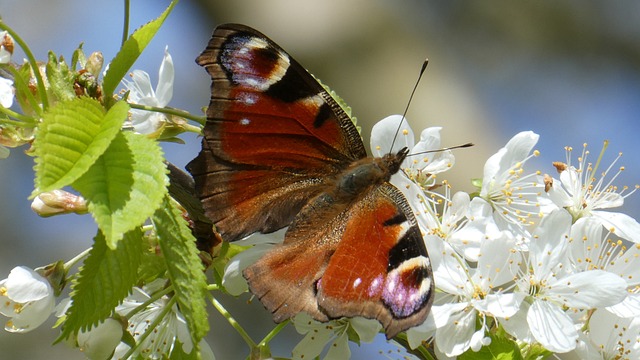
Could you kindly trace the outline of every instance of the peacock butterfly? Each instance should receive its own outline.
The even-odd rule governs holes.
[[[254,29],[239,24],[225,24],[217,27],[207,47],[196,60],[212,77],[211,95],[201,152],[186,168],[194,177],[196,190],[205,211],[224,241],[235,241],[256,232],[269,233],[288,226],[283,243],[270,251],[243,272],[251,291],[273,315],[274,321],[279,322],[305,311],[317,320],[326,321],[336,318],[360,316],[377,319],[384,327],[387,338],[423,322],[429,313],[434,295],[434,286],[430,262],[421,233],[409,204],[400,191],[388,182],[409,152],[406,148],[379,158],[367,156],[361,137],[349,117],[332,96],[297,62],[269,38]]]

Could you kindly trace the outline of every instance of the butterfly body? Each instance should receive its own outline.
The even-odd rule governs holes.
[[[362,316],[377,319],[384,325],[387,338],[423,322],[431,306],[434,288],[428,255],[411,208],[399,190],[389,183],[390,177],[398,171],[409,150],[405,149],[379,157],[368,157],[356,128],[342,108],[313,77],[283,50],[261,33],[242,25],[230,24],[217,27],[207,48],[197,60],[212,76],[211,101],[208,109],[202,151],[187,167],[193,176],[205,211],[224,240],[235,241],[256,232],[269,233],[288,226],[284,241],[243,272],[250,289],[273,315],[275,321],[280,322],[304,311],[320,322],[340,317]]]

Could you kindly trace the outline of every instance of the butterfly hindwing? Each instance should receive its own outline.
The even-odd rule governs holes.
[[[389,338],[403,330],[422,323],[428,314],[434,295],[434,286],[430,262],[419,228],[405,198],[392,184],[384,183],[351,206],[336,209],[335,204],[321,195],[303,209],[301,215],[310,210],[320,218],[312,233],[305,227],[294,226],[287,232],[284,243],[267,254],[244,272],[252,291],[274,315],[274,319],[279,322],[303,311],[308,312],[317,320],[325,320],[333,318],[360,316],[377,319],[382,323]],[[286,241],[292,238],[305,238],[305,241]]]
[[[330,318],[360,316],[376,319],[382,323],[388,338],[395,336],[398,332],[422,323],[428,314],[434,295],[434,285],[429,257],[417,223],[407,201],[397,188],[385,182],[352,207],[347,214],[348,219],[339,244],[332,256],[321,279],[317,284],[318,304]]]
[[[212,220],[225,240],[232,241],[257,231],[270,232],[288,225],[305,201],[320,192],[326,177],[339,172],[353,161],[366,156],[363,143],[355,127],[347,115],[336,102],[308,72],[275,43],[257,31],[242,25],[230,24],[217,27],[208,46],[196,61],[212,76],[211,97],[208,109],[202,151],[187,167],[196,181],[196,188],[202,199],[205,212]]]

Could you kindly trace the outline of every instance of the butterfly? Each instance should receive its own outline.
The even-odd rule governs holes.
[[[235,241],[254,233],[269,233],[288,226],[283,243],[272,249],[243,272],[251,291],[273,315],[274,321],[281,322],[303,311],[322,322],[337,318],[359,316],[376,319],[383,325],[387,338],[424,322],[430,310],[435,291],[430,261],[424,242],[409,203],[399,190],[389,183],[390,177],[397,172],[408,153],[408,148],[380,157],[368,157],[362,140],[351,119],[334,98],[305,69],[274,42],[261,33],[245,25],[228,24],[217,27],[207,47],[196,60],[212,77],[211,94],[201,151],[186,167],[194,178],[196,190],[205,212],[224,241]]]

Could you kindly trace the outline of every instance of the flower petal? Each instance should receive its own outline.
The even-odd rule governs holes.
[[[640,317],[640,293],[634,293],[632,294],[628,294],[626,298],[621,302],[615,305],[606,308],[606,310],[620,317],[626,318],[631,317]]]
[[[273,244],[259,244],[240,253],[232,258],[225,267],[222,284],[231,295],[236,296],[248,291],[248,285],[242,274],[245,268],[256,262],[260,258],[269,250],[273,248]]]
[[[120,342],[123,331],[122,326],[118,321],[111,318],[110,317],[96,326],[93,326],[88,332],[80,331],[77,336],[77,342],[80,349],[90,360],[103,360],[110,359],[116,347]]]
[[[532,334],[536,340],[542,344],[546,349],[555,352],[563,353],[573,350],[576,346],[576,341],[578,338],[578,333],[573,322],[569,316],[558,307],[546,301],[537,300],[531,306],[527,314],[527,321]]]
[[[377,320],[373,319],[368,319],[360,317],[354,317],[349,320],[351,327],[355,330],[358,335],[359,339],[363,342],[371,342],[377,336],[383,326]]]
[[[5,328],[6,331],[18,333],[26,333],[36,328],[44,323],[52,313],[55,307],[55,300],[54,295],[24,304],[20,312],[14,315],[12,319],[6,323]]]
[[[458,306],[452,306],[449,310],[459,309],[454,313],[453,311],[449,312],[447,322],[437,328],[435,339],[438,347],[448,356],[457,356],[468,350],[471,344],[471,338],[475,331],[476,311],[466,311]],[[436,317],[436,323],[439,323],[437,315]],[[452,304],[455,305],[466,305],[464,304]]]
[[[382,156],[388,153],[394,153],[405,147],[412,148],[414,144],[414,136],[413,132],[405,118],[400,115],[391,115],[381,120],[374,125],[371,132],[370,145],[373,156]],[[397,133],[398,138],[394,139]],[[399,126],[402,121],[402,127]]]
[[[156,96],[158,103],[158,107],[163,107],[167,105],[170,101],[173,95],[174,75],[174,67],[173,63],[172,58],[168,51],[168,45],[165,49],[163,60],[160,67],[159,72],[158,84],[156,90]]]
[[[12,80],[0,77],[0,106],[6,108],[10,108],[13,104],[14,95],[13,84]]]
[[[640,223],[631,217],[623,213],[602,211],[592,211],[591,214],[596,217],[602,220],[604,227],[613,232],[618,236],[636,243],[640,243]]]
[[[530,343],[534,342],[534,340],[528,325],[527,320],[527,314],[530,307],[530,303],[523,301],[520,305],[519,311],[507,318],[499,318],[499,322],[505,330],[509,334],[519,341]]]
[[[330,360],[349,359],[351,354],[348,343],[348,336],[346,331],[339,336],[330,343],[329,349],[326,355],[323,359],[326,360]]]
[[[333,330],[328,326],[319,326],[313,328],[314,330],[308,332],[304,338],[296,345],[292,351],[293,359],[312,359],[319,356],[326,344],[334,334]]]
[[[593,270],[569,275],[550,283],[547,295],[551,298],[557,299],[570,308],[589,309],[610,306],[617,304],[623,300],[627,294],[626,289],[627,285],[625,281],[615,274],[601,270]]]
[[[407,339],[409,343],[410,348],[414,349],[421,345],[423,341],[427,340],[434,336],[436,329],[433,313],[430,313],[425,321],[421,325],[411,328],[407,330]]]
[[[519,309],[523,299],[524,299],[525,295],[521,293],[504,293],[500,294],[487,294],[484,299],[477,301],[473,301],[473,306],[481,312],[498,317],[507,318],[513,316]]]
[[[541,222],[534,232],[534,236],[531,240],[529,245],[530,255],[530,262],[537,277],[543,278],[551,274],[551,270],[563,261],[566,255],[567,241],[567,237],[569,233],[572,220],[571,216],[565,209],[559,209],[553,211],[543,218]]]
[[[53,289],[46,279],[33,270],[23,266],[13,268],[5,283],[7,297],[13,301],[19,303],[25,303],[42,299],[48,296],[53,297]]]

